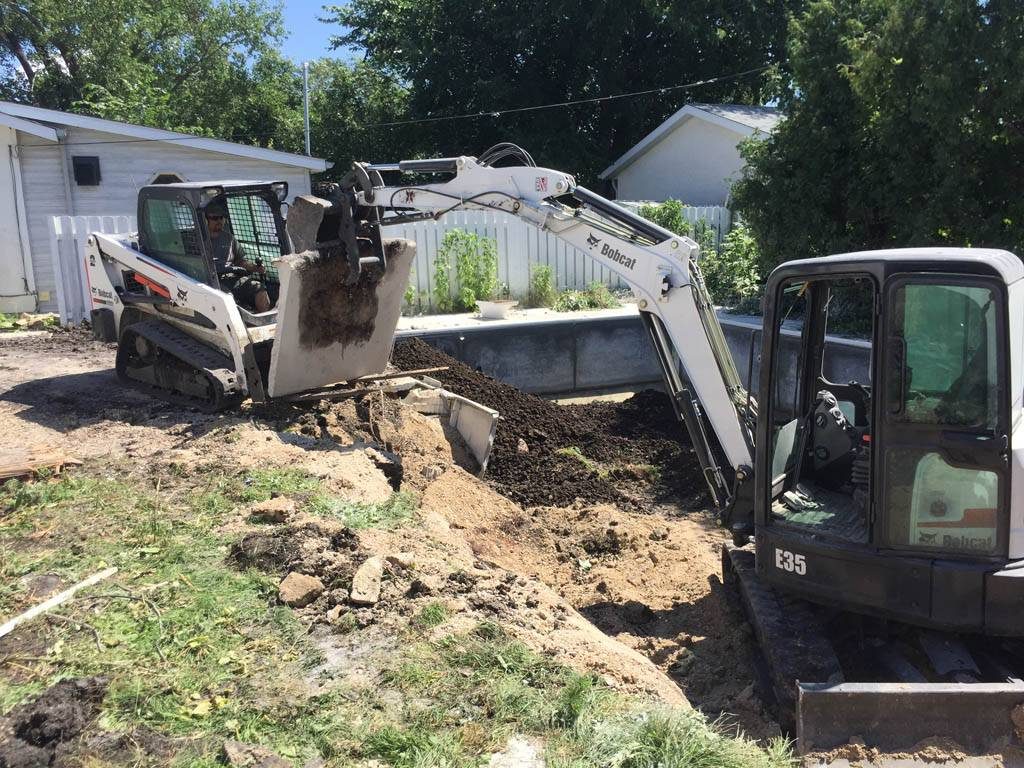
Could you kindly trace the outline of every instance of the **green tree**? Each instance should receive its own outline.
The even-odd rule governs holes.
[[[327,8],[327,18],[346,30],[335,38],[335,45],[362,47],[370,64],[409,86],[409,113],[419,118],[481,112],[491,117],[420,123],[412,137],[418,152],[444,154],[478,152],[499,141],[513,141],[527,148],[539,163],[573,171],[586,183],[687,100],[762,102],[769,78],[755,75],[681,91],[539,111],[495,113],[518,107],[589,98],[688,82],[756,67],[778,60],[782,48],[788,11],[803,5],[803,0],[698,0],[648,0],[638,3],[601,0],[552,3],[545,0],[472,0],[353,0],[347,4]],[[376,137],[384,141],[392,128],[379,128]]]
[[[0,57],[5,67],[0,88],[6,95],[37,105],[290,149],[301,148],[300,82],[293,66],[275,50],[284,35],[279,8],[260,0],[163,0],[157,4],[140,0],[91,0],[82,3],[63,0],[29,0],[0,6]]]
[[[407,116],[408,93],[404,87],[366,62],[358,62],[352,65],[333,59],[322,59],[313,63],[310,70],[311,110],[311,141],[314,154],[329,158],[334,162],[334,167],[326,173],[328,178],[338,178],[348,171],[353,161],[389,161],[409,158],[409,147],[415,144],[414,131],[410,126],[381,131],[367,126],[400,120]]]
[[[785,260],[848,250],[909,245],[982,245],[1024,249],[1024,133],[1021,129],[1024,95],[1019,76],[1024,60],[1020,38],[1024,23],[1024,6],[1014,0],[817,0],[792,24],[789,44],[792,79],[779,98],[787,118],[768,141],[746,144],[747,173],[734,189],[734,200],[762,247],[765,269]]]

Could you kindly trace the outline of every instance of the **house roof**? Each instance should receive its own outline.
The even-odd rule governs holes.
[[[684,122],[691,119],[698,119],[706,121],[735,132],[740,138],[760,134],[771,133],[782,119],[781,111],[773,107],[754,106],[731,104],[699,104],[695,103],[684,106],[668,118],[601,173],[599,177],[603,180],[614,175],[632,163],[659,143]]]
[[[200,150],[276,163],[317,172],[326,171],[333,164],[324,159],[216,139],[70,113],[9,102],[0,101],[0,123],[49,141],[58,141],[58,134],[54,127],[74,127],[123,136],[128,140],[155,141],[179,144]]]

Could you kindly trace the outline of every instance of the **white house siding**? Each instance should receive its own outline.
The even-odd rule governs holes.
[[[176,172],[189,181],[229,179],[283,180],[289,182],[289,196],[310,193],[309,173],[304,169],[266,161],[189,148],[186,142],[140,141],[117,135],[76,128],[67,128],[67,172],[70,179],[71,211],[66,204],[65,184],[61,161],[62,146],[19,133],[26,210],[29,223],[32,258],[41,311],[56,311],[56,294],[49,239],[50,217],[60,215],[135,215],[137,210],[137,191],[159,172]],[[94,187],[79,186],[74,182],[71,157],[76,155],[99,156],[101,183]]]
[[[662,201],[673,197],[688,205],[705,206],[726,204],[731,184],[739,177],[744,164],[737,148],[744,135],[702,120],[692,118],[685,121],[658,143],[616,174],[616,197],[620,199]]]

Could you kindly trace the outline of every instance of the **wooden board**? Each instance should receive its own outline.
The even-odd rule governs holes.
[[[59,449],[42,446],[37,446],[24,449],[0,451],[0,481],[27,476],[44,469],[50,469],[59,473],[64,467],[82,464],[80,460],[69,456]]]

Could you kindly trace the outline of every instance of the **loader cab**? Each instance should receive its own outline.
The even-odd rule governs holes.
[[[1024,556],[1020,533],[1024,509],[1011,506],[1011,407],[1020,409],[1020,370],[1011,370],[1011,320],[1019,344],[1023,269],[1017,257],[1005,252],[964,249],[910,249],[846,255],[786,263],[774,272],[767,283],[757,437],[755,521],[758,572],[770,582],[828,604],[940,628],[999,633],[1024,626],[1024,586],[1007,591],[1006,571]]]
[[[155,260],[214,288],[223,289],[222,282],[214,267],[212,246],[204,212],[211,205],[227,210],[226,229],[244,249],[247,260],[262,263],[266,272],[262,279],[275,307],[280,286],[277,270],[272,262],[291,251],[285,229],[281,208],[288,192],[287,182],[221,181],[216,182],[163,184],[144,187],[140,192],[138,201],[139,245],[142,252]],[[254,316],[254,307],[239,306],[247,323],[255,324],[268,319]]]

